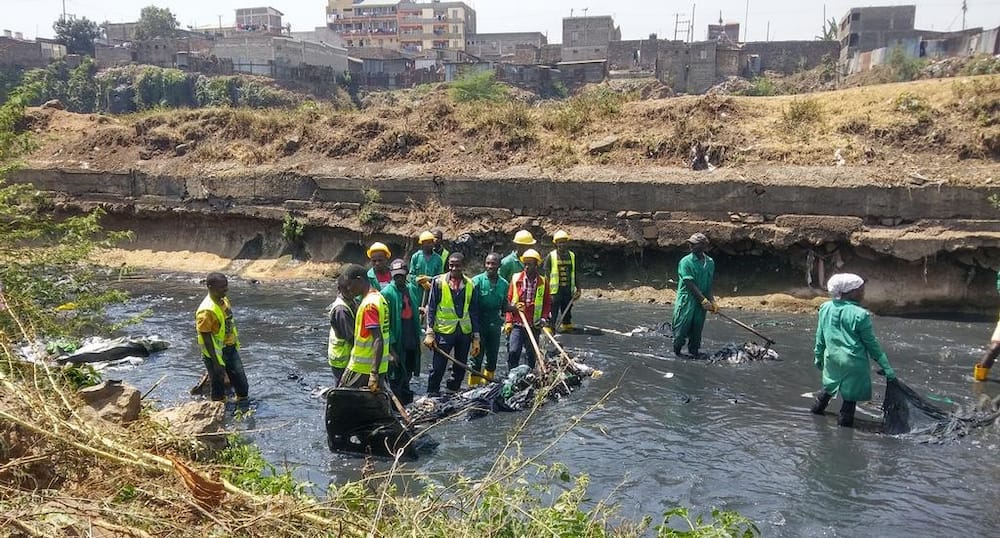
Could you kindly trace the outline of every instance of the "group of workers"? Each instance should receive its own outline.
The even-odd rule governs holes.
[[[553,235],[554,249],[543,259],[534,246],[538,243],[528,230],[518,230],[513,239],[514,249],[503,258],[493,251],[485,257],[483,272],[471,278],[465,274],[465,255],[445,249],[441,230],[422,232],[418,238],[419,249],[409,259],[391,259],[390,247],[376,241],[367,249],[370,269],[354,264],[343,266],[337,280],[338,294],[330,309],[328,360],[338,387],[378,389],[385,386],[405,404],[412,400],[411,380],[421,373],[421,343],[434,352],[425,393],[438,396],[450,363],[451,375],[444,385],[447,391],[458,392],[466,374],[469,387],[492,381],[496,372],[502,333],[507,336],[507,367],[513,369],[523,361],[534,370],[537,356],[530,344],[554,323],[561,332],[573,331],[572,308],[580,293],[576,276],[576,256],[569,248],[570,235],[561,229]],[[838,425],[853,426],[856,402],[871,400],[872,388],[869,360],[877,362],[889,384],[895,382],[896,376],[874,333],[871,313],[862,306],[866,282],[854,273],[833,274],[826,286],[832,298],[820,307],[814,350],[814,364],[821,372],[821,385],[810,411],[822,415],[833,397],[842,396]],[[206,278],[208,293],[196,312],[198,341],[211,382],[212,400],[224,400],[227,375],[239,401],[247,398],[248,385],[239,353],[239,340],[227,294],[228,283],[224,274],[212,273]],[[711,243],[705,234],[696,233],[686,240],[690,253],[679,261],[677,294],[672,321],[674,354],[681,356],[685,344],[692,358],[701,358],[701,336],[707,313],[720,312],[713,291],[715,262],[707,253]],[[988,352],[975,366],[974,379],[982,382],[1000,353],[1000,320]]]

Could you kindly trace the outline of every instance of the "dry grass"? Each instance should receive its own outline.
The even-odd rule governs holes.
[[[475,173],[524,163],[547,169],[609,164],[639,168],[649,166],[684,166],[693,143],[712,148],[720,167],[771,163],[801,165],[834,165],[837,150],[847,165],[881,166],[891,174],[899,160],[918,166],[939,166],[942,162],[975,159],[996,162],[1000,140],[999,104],[1000,75],[981,76],[868,86],[796,96],[758,97],[692,96],[647,100],[599,87],[565,101],[527,102],[519,98],[455,104],[441,87],[390,93],[368,99],[369,108],[347,111],[316,104],[294,110],[207,109],[145,112],[107,122],[71,122],[67,113],[54,114],[40,125],[56,136],[47,137],[38,155],[51,155],[58,146],[66,158],[95,159],[90,153],[94,146],[118,147],[131,144],[153,154],[153,159],[175,159],[180,173],[187,162],[233,161],[246,165],[277,163],[288,157],[321,163],[330,158],[346,163],[397,162],[424,164],[424,173],[440,175]],[[600,155],[587,155],[587,143],[609,136],[620,137],[613,150]],[[182,143],[194,143],[197,149],[181,158],[170,147]],[[120,152],[123,168],[131,165],[126,152]],[[108,155],[106,167],[115,168],[114,156]],[[132,137],[122,129],[135,129]]]

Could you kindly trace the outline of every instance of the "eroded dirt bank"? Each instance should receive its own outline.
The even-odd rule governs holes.
[[[1000,266],[1000,221],[988,198],[996,188],[914,182],[904,187],[880,188],[836,181],[843,168],[787,168],[781,173],[811,178],[802,185],[755,182],[724,170],[703,174],[694,182],[681,170],[652,181],[623,179],[585,182],[502,178],[356,178],[263,172],[238,177],[183,177],[73,170],[25,169],[11,178],[53,193],[59,211],[105,208],[109,228],[134,230],[136,240],[102,256],[104,263],[196,272],[221,269],[250,278],[327,278],[345,261],[363,262],[365,245],[377,239],[388,243],[395,253],[411,252],[418,232],[439,225],[456,245],[478,259],[491,249],[507,252],[512,232],[525,227],[542,239],[563,228],[575,238],[581,279],[589,295],[653,302],[672,301],[676,263],[691,232],[703,231],[713,238],[722,305],[757,309],[808,310],[824,298],[819,284],[837,267],[861,273],[870,279],[869,301],[882,312],[994,309],[992,268]],[[289,244],[281,235],[282,222],[288,214],[306,224],[300,244]]]

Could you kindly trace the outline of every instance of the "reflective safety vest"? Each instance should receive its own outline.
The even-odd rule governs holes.
[[[379,329],[382,337],[382,358],[379,368],[379,375],[388,372],[389,358],[389,311],[388,304],[384,297],[377,291],[372,290],[367,294],[359,307],[355,317],[355,324],[354,343],[347,366],[348,370],[361,374],[370,374],[375,355],[374,340],[374,335],[370,333],[366,338],[362,336],[363,313],[368,307],[373,305],[377,308],[380,325]]]
[[[543,277],[539,275],[534,298],[534,311],[532,321],[537,321],[542,318],[544,303],[544,290],[545,282]],[[511,296],[514,303],[521,301],[521,297],[522,283],[526,277],[524,271],[515,274],[511,282],[512,292]]]
[[[437,281],[441,294],[437,309],[437,313],[435,321],[434,332],[440,334],[451,334],[455,332],[457,326],[461,326],[462,334],[472,334],[472,328],[470,310],[474,286],[470,278],[463,276],[465,283],[465,300],[462,318],[458,318],[450,287],[448,283],[449,275],[443,274],[438,277]]]
[[[199,313],[203,311],[211,311],[219,321],[219,327],[216,332],[212,334],[212,341],[214,349],[216,353],[216,359],[220,366],[225,366],[222,355],[226,334],[226,316],[223,308],[212,299],[210,295],[206,295],[195,313],[196,321]],[[198,332],[197,340],[203,357],[210,358],[201,332]],[[236,347],[239,348],[239,344],[238,331],[233,321],[231,329]],[[229,306],[228,298],[223,298],[224,303]]]
[[[328,353],[328,362],[331,367],[340,368],[346,368],[350,358],[352,349],[351,343],[347,339],[339,338],[331,324],[329,336]],[[331,314],[339,306],[350,310],[349,305],[339,295],[334,302],[331,310]]]
[[[550,295],[556,295],[560,287],[559,268],[560,262],[557,251],[553,250],[549,255],[550,273],[549,279]],[[576,290],[575,277],[576,270],[575,263],[575,254],[569,250],[569,285],[571,294]]]

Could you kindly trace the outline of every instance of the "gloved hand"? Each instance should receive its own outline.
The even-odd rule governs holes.
[[[578,287],[574,292],[572,298],[574,301],[579,299],[581,296],[581,291]]]
[[[416,283],[426,290],[429,290],[431,286],[431,278],[426,275],[421,275],[416,278]]]
[[[713,302],[706,298],[701,302],[702,308],[707,311],[713,313],[718,313],[718,306]]]
[[[379,390],[378,379],[378,375],[374,373],[369,374],[369,378],[368,387],[371,392],[376,392]]]
[[[475,336],[472,342],[470,350],[470,356],[478,356],[481,349],[480,338],[479,336]]]
[[[510,335],[512,331],[513,327],[513,323],[507,322],[502,327],[502,333],[505,335]]]
[[[398,362],[398,360],[395,354],[395,353],[390,352],[388,357],[389,363],[394,364]]]
[[[423,342],[426,347],[430,349],[434,349],[436,344],[436,335],[432,332],[428,332],[425,336]]]
[[[525,312],[526,306],[525,302],[519,301],[514,305],[518,312]]]
[[[896,376],[894,370],[890,367],[877,371],[879,375],[884,375],[887,382],[896,381]]]
[[[537,319],[536,324],[537,326],[543,328],[543,329],[548,328],[549,324],[548,320],[544,318],[542,318],[538,320]]]

